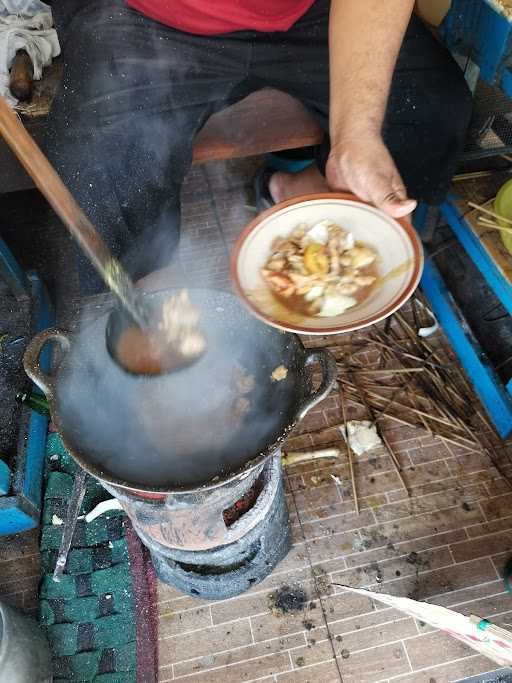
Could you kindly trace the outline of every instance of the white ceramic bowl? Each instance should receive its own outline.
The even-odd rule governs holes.
[[[418,284],[423,269],[423,251],[418,235],[407,220],[393,218],[350,195],[333,193],[304,196],[278,204],[260,215],[248,225],[236,242],[231,257],[231,275],[235,288],[249,309],[264,322],[284,330],[308,334],[333,334],[352,331],[371,325],[385,318],[402,306],[413,293]],[[324,219],[328,219],[353,233],[356,241],[361,241],[373,247],[379,255],[379,280],[368,298],[360,304],[335,317],[320,317],[306,316],[290,311],[276,300],[260,274],[260,270],[264,265],[271,251],[271,245],[277,236],[285,237],[301,222],[311,226]]]

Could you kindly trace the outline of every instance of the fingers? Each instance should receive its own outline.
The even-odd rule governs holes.
[[[386,168],[382,170],[371,179],[369,185],[372,203],[394,218],[402,218],[413,212],[417,205],[416,201],[408,197],[406,188],[390,157]]]
[[[345,154],[342,158],[333,154],[329,157],[326,169],[326,177],[331,189],[339,191],[350,191],[360,198],[371,203],[392,217],[397,218],[402,218],[413,212],[417,205],[416,201],[408,197],[405,186],[387,149],[380,142],[373,149],[367,150],[359,148],[352,154]]]
[[[405,217],[414,211],[417,205],[416,200],[408,198],[405,192],[401,193],[397,193],[396,191],[391,191],[385,196],[383,200],[379,202],[375,202],[376,206],[384,211],[389,215],[395,218]]]

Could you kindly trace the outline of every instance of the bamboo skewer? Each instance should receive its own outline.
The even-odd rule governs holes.
[[[409,495],[398,457],[382,429],[389,422],[423,431],[445,446],[453,458],[457,455],[453,448],[460,449],[469,454],[484,454],[512,488],[512,482],[501,464],[501,452],[485,439],[486,434],[477,432],[473,390],[457,365],[447,365],[450,361],[436,341],[418,336],[418,329],[427,325],[427,310],[412,303],[412,316],[406,318],[402,313],[395,313],[383,327],[374,327],[363,334],[347,335],[346,341],[338,344],[338,382],[343,422],[311,432],[315,434],[326,433],[347,424],[347,404],[364,410],[373,424],[400,479],[402,485]],[[347,430],[346,442],[351,480],[356,510],[359,515],[360,505],[357,493],[354,456]],[[368,361],[358,354],[379,351],[379,356]],[[494,222],[484,216],[481,221],[483,227],[494,227]],[[483,418],[485,429],[493,432],[493,427]],[[340,443],[332,442],[322,447],[336,447]],[[511,226],[504,229],[512,233],[512,219],[507,219]]]
[[[413,368],[394,368],[372,369],[363,369],[355,368],[359,374],[363,375],[384,374],[394,375],[399,374],[405,374],[422,372],[426,371],[424,367],[419,368],[415,367]],[[340,367],[345,367],[342,363],[336,363]],[[348,369],[354,369],[353,367]]]
[[[397,397],[404,391],[404,387],[400,385],[393,394],[384,408],[380,409],[375,418],[375,422],[380,416],[385,416],[388,410],[392,407],[395,402]]]
[[[479,218],[478,220],[478,224],[483,227],[490,229],[498,230],[503,232],[507,234],[512,234],[512,227],[506,227],[502,226],[497,223],[487,220]]]
[[[450,406],[449,414],[453,417],[457,417],[453,413],[453,409],[456,405],[460,406],[458,412],[467,415],[467,408],[468,402],[466,399],[471,399],[471,390],[466,398],[462,397],[459,387],[452,386],[453,382],[453,377],[449,377],[444,374],[441,375],[430,370],[428,371],[437,390],[436,392],[441,399],[445,398],[445,393],[449,392],[452,396],[450,400],[443,403]],[[400,314],[396,314],[401,324],[411,337],[414,342],[420,345],[438,360],[440,360],[438,355],[432,348],[425,339],[418,340],[413,331]],[[459,369],[454,369],[459,379],[463,379]],[[428,388],[423,384],[423,388],[428,392]],[[464,377],[464,386],[468,388]]]
[[[366,381],[365,385],[375,396],[376,400],[386,401],[390,398],[380,393],[382,391],[393,391],[401,387],[403,385],[385,384],[378,384]],[[409,389],[416,398],[420,398],[428,403],[427,407],[430,410],[433,404],[440,409],[438,399],[431,396],[423,396]],[[458,419],[453,411],[447,412],[445,408],[443,416],[439,418],[442,422],[451,424]],[[411,406],[396,401],[396,407],[402,410],[412,410]],[[347,386],[354,388],[358,388],[352,383],[344,377],[339,381],[343,381]],[[430,412],[425,415],[427,417],[432,417],[432,413]],[[414,411],[419,410],[425,414],[424,410],[418,408]]]
[[[349,463],[349,467],[352,485],[356,513],[359,515],[359,503],[357,493],[354,470],[353,464],[352,451],[350,444],[350,439],[348,426],[346,416],[346,410],[344,392],[341,383],[339,385],[339,392],[342,412],[342,416],[345,429],[347,450]]]
[[[409,387],[407,387],[407,392],[408,394],[411,398],[412,403],[416,406],[417,405],[416,400],[417,402],[416,394],[411,391]],[[424,427],[427,432],[431,431],[425,417],[422,415],[420,419]]]
[[[391,446],[388,440],[383,433],[381,434],[381,438],[384,444],[394,466],[401,483],[405,491],[410,498],[411,494],[403,477],[402,473],[402,469],[399,462],[396,457],[396,455]]]
[[[425,360],[418,356],[402,350],[403,349],[393,349],[394,352],[404,357],[419,361],[427,365],[440,368],[445,370],[446,372],[450,372],[450,369],[429,360]],[[370,344],[374,344],[382,348],[389,349],[393,348],[390,345],[375,339],[369,339],[368,342]]]
[[[441,437],[439,437],[443,442],[451,457],[455,458],[455,455],[449,443],[446,443],[444,439]]]
[[[423,410],[398,402],[395,397],[393,404],[400,410],[407,412],[411,412],[416,415],[421,416],[445,426],[459,429],[462,431],[466,431],[459,425],[457,425],[455,418],[451,419],[446,418],[442,418],[432,413],[428,413]],[[382,403],[387,401],[386,397],[380,395],[367,386],[367,392],[373,401],[374,402]],[[353,391],[357,389],[354,386],[348,385],[345,380],[340,380],[346,384],[347,384],[347,388]],[[468,439],[464,438],[474,444],[474,439]],[[379,410],[382,409],[378,406],[374,406]]]
[[[406,411],[410,411],[420,416],[423,416],[431,420],[433,420],[449,427],[453,427],[453,421],[445,419],[433,414],[430,414],[417,408],[414,408],[395,401],[396,408],[400,408]],[[381,396],[375,392],[369,390],[368,393],[374,398],[381,401],[386,399]],[[341,379],[341,382],[346,383],[346,380]],[[471,443],[475,443],[473,440]]]
[[[374,368],[367,369],[362,366],[356,366],[343,364],[342,362],[337,362],[337,367],[346,372],[356,372],[358,376],[384,375],[389,375],[391,379],[396,376],[426,372],[427,368],[423,367],[400,368],[390,367],[378,369]],[[395,389],[397,385],[379,385],[378,386],[388,387],[393,386]]]
[[[486,224],[493,226],[499,225],[499,224],[496,219],[492,219],[486,216],[479,216],[477,220],[478,220],[479,223]],[[506,230],[511,228],[503,227]]]
[[[389,442],[381,430],[378,424],[378,417],[375,417],[373,410],[366,401],[364,395],[364,391],[361,394],[361,399],[370,418],[374,424],[378,435],[384,444],[393,464],[404,489],[409,497],[411,495],[401,472],[402,468]]]
[[[493,217],[495,219],[501,220],[504,222],[512,225],[512,219],[507,218],[503,216],[501,216],[495,212],[489,209],[477,204],[473,202],[468,202],[468,206],[483,213]]]
[[[452,180],[455,182],[470,180],[491,176],[496,171],[488,170],[483,170],[481,171],[469,172],[465,173],[461,173],[453,176]]]
[[[439,434],[436,433],[428,429],[428,433],[435,437],[438,436],[458,447],[462,448],[472,453],[478,453],[482,450],[474,447],[476,444],[469,445],[458,441],[454,438]],[[403,426],[415,428],[422,426],[390,413],[385,416]],[[365,406],[357,397],[349,397],[349,400],[354,404],[364,408]],[[322,433],[333,427],[331,426],[315,433]]]

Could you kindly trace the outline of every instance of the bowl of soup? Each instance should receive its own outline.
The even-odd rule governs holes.
[[[307,334],[336,334],[364,328],[388,317],[408,300],[418,286],[423,266],[423,251],[419,237],[408,220],[392,218],[380,210],[348,194],[331,193],[304,196],[278,204],[254,219],[241,234],[235,244],[231,256],[231,277],[236,291],[251,312],[266,323],[284,330]]]

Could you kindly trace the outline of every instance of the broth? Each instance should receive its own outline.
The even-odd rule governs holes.
[[[189,299],[187,290],[182,290],[165,300],[157,310],[152,311],[150,327],[143,329],[133,324],[123,329],[115,344],[114,356],[123,368],[134,374],[147,375],[159,375],[190,364],[199,358],[206,349],[206,340],[199,326],[200,313]]]
[[[132,374],[147,375],[159,375],[167,372],[176,364],[177,358],[172,346],[168,344],[162,334],[153,330],[144,330],[135,325],[125,328],[120,335],[116,345],[116,358],[122,367]]]

